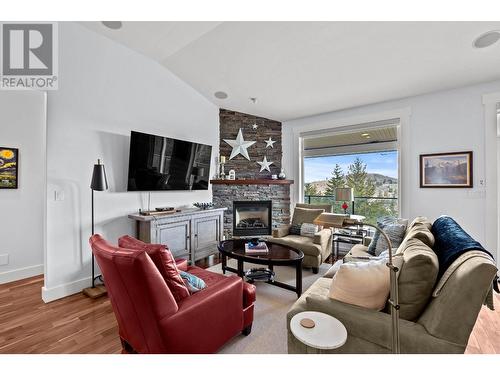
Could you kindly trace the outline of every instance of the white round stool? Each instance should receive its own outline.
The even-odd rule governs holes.
[[[329,350],[338,348],[345,344],[347,337],[347,331],[343,324],[337,319],[327,314],[314,311],[306,311],[297,314],[291,318],[290,326],[292,334],[302,343],[309,347],[317,349],[318,354],[323,350]],[[300,321],[305,318],[312,319],[316,325],[312,328],[306,328],[301,325]]]

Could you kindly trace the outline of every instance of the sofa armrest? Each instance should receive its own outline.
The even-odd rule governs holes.
[[[291,225],[283,225],[277,228],[274,228],[272,232],[272,236],[275,238],[280,238],[289,235],[289,232]]]
[[[177,313],[160,321],[159,325],[165,345],[169,353],[209,353],[214,352],[230,338],[243,328],[243,311],[242,304],[243,282],[241,278],[236,276],[229,276],[205,289],[181,301]]]
[[[364,308],[334,300],[327,297],[314,295],[306,297],[307,306],[308,310],[323,312],[336,318],[342,322],[346,328],[348,335],[357,337],[391,350],[392,333],[391,315],[387,313]],[[399,319],[400,333],[400,344],[402,353],[458,353],[463,352],[466,348],[456,344],[433,336],[427,332],[423,326],[417,323],[409,321],[403,319]]]
[[[314,236],[313,243],[319,245],[323,248],[321,249],[326,249],[329,245],[332,233],[330,229],[322,229],[321,231],[317,232]]]

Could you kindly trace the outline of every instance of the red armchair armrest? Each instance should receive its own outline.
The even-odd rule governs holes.
[[[162,319],[159,323],[160,328],[163,332],[164,343],[168,353],[214,353],[227,341],[243,329],[243,318],[242,303],[243,283],[242,279],[236,276],[230,276],[180,302],[179,309],[176,314]]]

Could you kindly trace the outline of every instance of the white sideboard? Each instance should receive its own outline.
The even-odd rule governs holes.
[[[223,214],[226,208],[221,208],[217,209],[209,209],[205,210],[195,209],[185,210],[171,214],[147,216],[135,214],[127,216],[131,219],[135,220],[137,224],[137,235],[139,239],[145,242],[163,244],[167,246],[171,251],[175,258],[184,258],[193,263],[197,260],[201,259],[218,252],[217,247],[218,242],[222,240],[223,234]]]

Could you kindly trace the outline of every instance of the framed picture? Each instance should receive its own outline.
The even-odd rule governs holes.
[[[0,146],[0,189],[18,189],[18,180],[19,154],[18,149],[14,148]]]
[[[464,152],[442,153],[420,155],[420,188],[473,188],[473,155],[472,151],[466,151]]]

